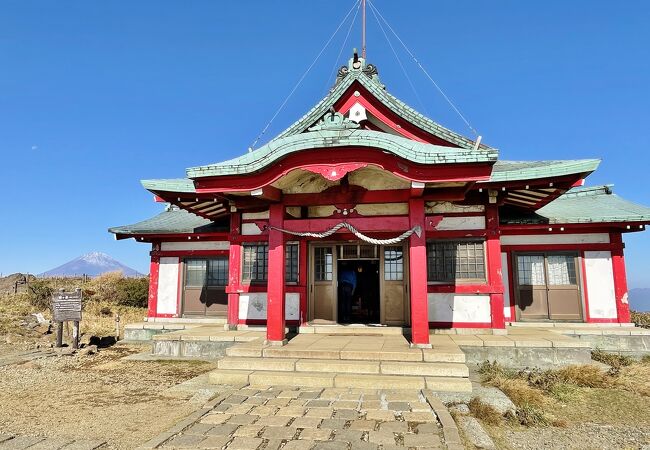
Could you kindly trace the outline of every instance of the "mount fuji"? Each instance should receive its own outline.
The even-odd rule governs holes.
[[[91,252],[76,258],[62,265],[47,271],[39,275],[40,277],[67,276],[79,276],[83,275],[96,276],[106,272],[121,271],[125,277],[138,277],[143,275],[131,268],[121,263],[105,253],[97,252]]]

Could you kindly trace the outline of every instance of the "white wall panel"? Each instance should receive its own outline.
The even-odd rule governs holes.
[[[502,272],[502,276],[504,289],[504,315],[506,319],[510,319],[510,311],[511,313],[510,304],[510,285],[511,281],[509,278],[509,262],[507,253],[501,253]]]
[[[489,295],[463,295],[451,293],[428,293],[429,322],[466,322],[487,323],[491,322],[490,303],[490,299]]]
[[[193,241],[191,242],[161,242],[161,251],[171,251],[194,250],[229,250],[229,241]]]
[[[239,319],[244,320],[267,320],[267,293],[241,293],[239,296]],[[299,320],[300,300],[300,293],[285,293],[285,320]]]
[[[609,243],[609,234],[605,233],[586,233],[582,234],[558,234],[536,235],[507,235],[501,236],[500,240],[502,245],[528,245],[561,244],[575,244],[598,243]]]
[[[480,230],[485,229],[485,216],[469,216],[467,217],[444,217],[441,221],[436,228],[436,230]]]
[[[159,273],[157,299],[157,314],[177,314],[178,298],[179,263],[179,258],[175,257],[161,257],[159,265]]]
[[[585,263],[587,291],[589,307],[589,314],[591,318],[617,318],[613,271],[611,256],[611,252],[607,251],[584,251],[585,259]]]
[[[241,234],[244,235],[260,235],[263,233],[262,232],[258,226],[254,223],[242,223],[241,228]]]

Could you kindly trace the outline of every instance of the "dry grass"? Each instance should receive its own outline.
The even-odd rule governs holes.
[[[492,425],[500,425],[503,421],[503,416],[492,406],[482,402],[478,397],[473,397],[470,401],[468,405],[471,415],[476,418],[487,424]]]
[[[641,327],[648,328],[650,328],[650,312],[639,312],[631,311],[631,321],[637,325]]]
[[[595,349],[597,350],[592,351],[591,356],[593,360],[607,364],[615,370],[619,370],[623,367],[632,365],[635,361],[632,357],[628,356],[614,354],[605,352],[599,349]]]
[[[84,306],[80,333],[99,336],[109,336],[115,334],[115,313],[120,315],[120,327],[122,331],[125,324],[142,321],[148,311],[144,308],[116,305],[109,302],[87,301]],[[16,333],[21,335],[24,330],[19,326],[22,319],[30,314],[40,312],[44,315],[46,319],[51,319],[50,310],[43,310],[31,304],[26,293],[4,295],[0,300],[0,334]]]

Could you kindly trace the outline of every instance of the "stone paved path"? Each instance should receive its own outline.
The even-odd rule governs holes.
[[[0,450],[22,450],[26,449],[33,450],[94,450],[104,447],[105,441],[69,438],[48,438],[41,436],[18,435],[0,434]]]
[[[401,448],[423,449],[462,448],[457,438],[445,445],[444,438],[450,435],[443,432],[441,421],[423,392],[416,390],[407,391],[331,389],[318,389],[287,387],[252,388],[247,387],[224,394],[211,409],[182,431],[170,436],[159,447],[155,444],[148,448],[182,449],[277,450],[373,450]],[[433,406],[443,405],[434,399]]]

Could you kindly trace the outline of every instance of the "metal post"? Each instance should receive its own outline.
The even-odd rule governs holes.
[[[116,314],[115,317],[115,337],[116,341],[119,341],[120,335],[120,318],[119,314]]]
[[[72,346],[73,349],[78,349],[79,345],[79,331],[80,327],[79,325],[79,321],[74,321],[73,324]]]

